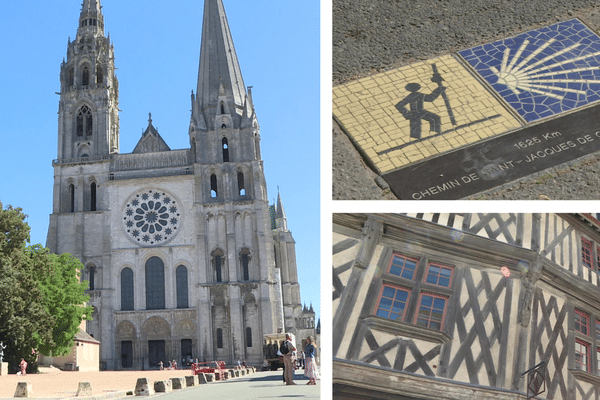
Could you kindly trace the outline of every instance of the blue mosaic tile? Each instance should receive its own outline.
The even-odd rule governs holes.
[[[528,122],[550,117],[600,100],[600,37],[576,18],[491,43],[478,46],[458,53],[474,68],[476,72]]]

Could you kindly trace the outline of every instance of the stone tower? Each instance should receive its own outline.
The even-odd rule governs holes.
[[[84,0],[76,40],[69,43],[67,60],[62,64],[58,140],[58,157],[54,162],[54,203],[46,245],[55,253],[69,252],[81,260],[85,267],[83,275],[90,283],[90,294],[94,320],[88,323],[87,331],[101,342],[101,362],[106,369],[126,369],[157,368],[158,362],[189,357],[231,363],[241,359],[255,365],[263,364],[262,335],[278,331],[285,309],[285,327],[292,331],[301,308],[293,242],[284,217],[275,231],[272,226],[260,147],[259,125],[255,114],[250,90],[245,87],[225,13],[222,0],[205,0],[197,91],[192,94],[192,112],[189,130],[190,149],[171,149],[155,127],[150,115],[147,127],[131,153],[119,153],[118,85],[115,74],[113,45],[104,35],[104,21],[99,0]],[[276,267],[274,253],[278,248],[286,269]]]

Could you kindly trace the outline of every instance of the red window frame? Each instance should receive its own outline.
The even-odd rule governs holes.
[[[420,293],[413,324],[420,326],[423,326],[423,325],[418,324],[418,320],[425,320],[421,315],[420,317],[420,311],[422,307],[423,296],[428,296],[433,298],[432,305],[430,309],[429,316],[426,320],[427,321],[425,327],[429,329],[439,330],[430,326],[432,321],[432,314],[435,299],[439,299],[444,300],[444,305],[441,319],[439,322],[440,324],[439,331],[442,331],[444,327],[444,323],[448,304],[449,297],[433,293],[427,292]]]
[[[581,239],[582,241],[582,261],[583,265],[589,268],[592,268],[593,264],[592,263],[592,257],[593,253],[592,248],[592,242],[582,237]]]
[[[394,321],[403,321],[405,318],[410,299],[411,290],[404,287],[393,285],[387,284],[383,284],[380,290],[375,306],[373,313],[376,316]],[[390,318],[390,317],[393,312],[393,308],[386,310],[380,307],[381,299],[383,298],[383,294],[386,287],[390,288],[395,290],[394,296],[391,301],[394,301],[396,297],[397,292],[401,291],[406,293],[406,300],[404,303],[404,307],[401,314],[398,313],[398,317],[394,319]],[[388,313],[388,318],[377,314],[379,310],[383,311]],[[390,299],[389,297],[384,298]]]
[[[576,309],[575,313],[585,320],[585,324],[581,323],[582,322],[577,321],[577,319],[574,320],[574,326],[575,330],[587,336],[589,336],[590,330],[590,318],[589,314],[587,314],[581,311]],[[585,332],[580,328],[585,327]]]
[[[586,372],[590,372],[591,365],[590,360],[590,344],[580,340],[576,339],[575,352],[575,368]],[[584,354],[579,350],[577,344],[578,344],[584,348],[586,353]],[[577,355],[580,355],[580,361],[577,360]]]
[[[406,279],[413,280],[415,276],[419,261],[418,259],[410,258],[398,253],[393,253],[387,271],[390,275],[399,276]],[[410,271],[407,267],[405,269],[406,261],[411,261],[415,263],[415,268],[412,272],[412,276],[409,278],[403,276],[404,271]],[[401,269],[400,274],[396,274],[391,272],[392,266],[397,258],[405,260],[401,266],[396,264],[395,266]]]
[[[599,340],[600,340],[600,320],[596,319],[595,322],[595,327],[596,339]]]
[[[423,282],[426,283],[431,284],[442,287],[449,288],[451,285],[453,277],[454,269],[453,267],[437,263],[429,263],[428,262],[426,271],[424,275]],[[436,283],[430,282],[428,280],[430,272],[430,267],[433,266],[437,267],[441,269],[445,269],[450,270],[450,275],[448,283],[448,285],[446,286],[439,284],[440,278],[442,278],[442,274],[437,274],[437,275],[432,273],[432,276],[437,276],[437,281]]]

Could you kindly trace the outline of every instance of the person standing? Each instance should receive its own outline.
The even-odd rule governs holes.
[[[26,375],[26,370],[28,363],[23,359],[25,358],[21,358],[21,361],[19,365],[20,366],[21,374],[22,375]]]
[[[314,346],[314,340],[312,336],[307,337],[307,345],[305,348],[305,374],[309,379],[308,385],[316,385],[316,379],[319,379],[318,371],[315,359],[315,354],[316,350]]]
[[[284,365],[284,373],[286,385],[297,385],[293,381],[294,370],[293,359],[293,352],[297,351],[291,340],[291,335],[286,333],[286,339],[280,351],[283,355]]]

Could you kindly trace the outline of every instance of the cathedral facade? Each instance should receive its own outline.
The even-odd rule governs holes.
[[[101,365],[107,369],[148,369],[173,359],[221,360],[231,363],[242,360],[255,365],[263,364],[262,334],[284,331],[296,333],[301,327],[310,326],[310,313],[301,304],[293,237],[288,229],[281,198],[273,206],[269,205],[260,147],[260,132],[252,101],[251,90],[245,86],[235,51],[222,0],[205,0],[200,61],[197,89],[192,95],[192,110],[189,131],[190,148],[171,150],[149,118],[147,128],[131,153],[121,153],[119,143],[119,84],[115,73],[114,46],[105,35],[103,14],[100,0],[84,0],[75,40],[69,41],[67,56],[61,65],[57,160],[53,160],[54,174],[53,211],[50,217],[47,245],[54,253],[71,253],[84,263],[83,277],[89,281],[93,320],[88,322],[87,332],[101,342]]]

